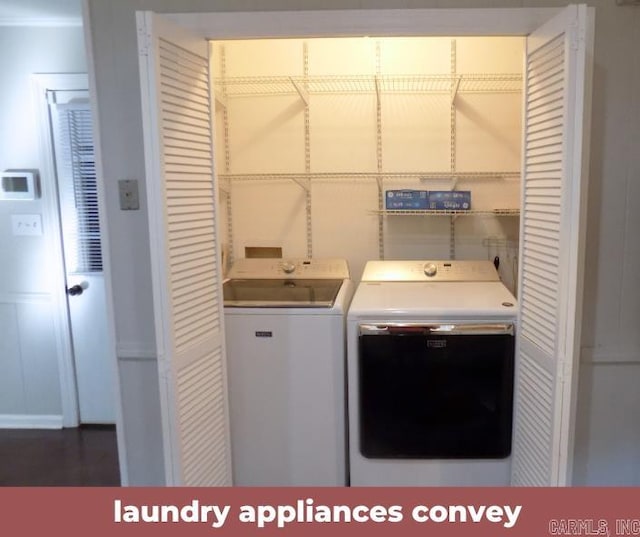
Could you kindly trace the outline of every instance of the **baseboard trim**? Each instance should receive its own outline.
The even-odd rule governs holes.
[[[0,428],[9,429],[63,429],[63,415],[0,415]]]

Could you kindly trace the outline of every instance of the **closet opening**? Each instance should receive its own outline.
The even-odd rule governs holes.
[[[514,237],[520,242],[516,374],[512,484],[565,484],[571,481],[576,379],[580,342],[591,73],[593,50],[593,9],[572,4],[563,9],[359,10],[302,12],[218,13],[160,15],[149,12],[137,12],[154,311],[160,385],[166,479],[169,484],[230,484],[229,418],[226,402],[224,319],[219,251],[226,251],[226,263],[243,256],[245,248],[282,248],[282,256],[346,256],[357,280],[365,259],[462,258],[472,246],[488,256],[487,245]],[[301,39],[294,72],[284,57],[265,74],[270,54],[253,51],[254,73],[233,72],[230,45],[248,47],[252,42],[224,41],[225,53],[219,55],[210,39],[353,35],[417,36],[462,35],[523,36],[519,53],[513,52],[514,68],[497,68],[499,74],[523,72],[524,97],[514,93],[514,113],[506,114],[509,89],[465,95],[465,74],[494,74],[476,59],[465,73],[459,44],[471,37],[446,38],[448,67],[425,74],[442,75],[449,83],[440,96],[442,106],[420,103],[428,120],[444,117],[442,130],[419,121],[420,113],[400,110],[407,105],[393,100],[426,98],[436,91],[390,91],[387,81],[404,72],[414,53],[389,62],[376,36],[367,59],[346,65],[351,42],[367,42],[367,38],[342,39],[316,71],[315,39]],[[418,207],[387,207],[387,191],[419,188],[423,191],[438,192],[441,200],[466,191],[471,206],[433,215]],[[353,80],[367,79],[365,91],[315,91],[312,77],[334,81],[346,74]],[[515,134],[512,151],[496,151],[489,157],[490,142],[509,140],[494,123],[503,116]],[[496,92],[498,99],[488,112],[475,111],[471,99],[487,99]],[[251,103],[244,113],[250,121],[244,126],[235,119],[241,103]],[[242,87],[258,85],[257,96],[233,90],[233,79]],[[488,122],[495,128],[463,130],[464,124]],[[487,234],[484,220],[499,222],[496,235]],[[464,229],[483,231],[466,244]],[[514,196],[500,199],[512,181]],[[281,102],[267,117],[268,103]],[[207,435],[216,441],[205,445],[201,440]],[[273,47],[297,40],[272,41]]]

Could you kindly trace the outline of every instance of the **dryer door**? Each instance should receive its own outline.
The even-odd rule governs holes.
[[[514,333],[512,324],[426,325],[361,325],[359,329],[360,451],[367,458],[445,459],[497,459],[509,456],[511,448],[514,362]]]

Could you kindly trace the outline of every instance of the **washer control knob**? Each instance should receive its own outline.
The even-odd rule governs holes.
[[[437,265],[433,263],[428,263],[430,264],[425,265],[424,270],[425,275],[428,277],[432,277],[436,275],[437,271]]]
[[[294,263],[290,262],[286,262],[282,263],[281,267],[284,273],[289,274],[293,273],[294,272],[296,267]]]

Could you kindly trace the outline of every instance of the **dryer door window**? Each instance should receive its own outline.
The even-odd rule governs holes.
[[[466,327],[398,325],[359,330],[359,361],[360,451],[367,458],[461,459],[507,458],[511,450],[514,361],[513,325],[491,325],[485,331],[471,324]]]

